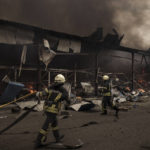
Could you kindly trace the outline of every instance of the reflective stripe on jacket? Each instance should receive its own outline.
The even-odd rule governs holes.
[[[102,92],[104,93],[101,95],[106,96],[111,96],[111,85],[109,81],[107,81],[104,83],[104,87]]]
[[[57,114],[59,111],[61,107],[61,101],[62,93],[58,91],[51,89],[49,90],[47,92],[47,89],[44,93],[43,91],[44,96],[46,92],[48,94],[46,96],[48,97],[46,99],[43,107],[44,111],[48,112],[55,113]]]
[[[111,96],[111,92],[106,92],[108,93],[103,93],[103,96]]]

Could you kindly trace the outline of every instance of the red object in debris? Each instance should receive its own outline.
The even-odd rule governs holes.
[[[37,91],[33,89],[35,88],[31,85],[27,85],[26,87],[27,87],[30,93],[33,93]]]
[[[146,92],[145,91],[144,89],[139,88],[138,91],[142,93]]]
[[[144,81],[143,79],[139,79],[138,82],[139,83],[141,84],[145,82]]]
[[[124,88],[128,91],[131,91],[130,87],[128,87]]]

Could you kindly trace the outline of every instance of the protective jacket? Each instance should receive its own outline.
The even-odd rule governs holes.
[[[104,81],[102,93],[103,93],[103,96],[111,96],[111,84],[109,80],[108,81]]]
[[[64,87],[63,88],[63,84],[56,84],[55,82],[55,84],[48,88],[45,88],[44,91],[40,92],[40,96],[44,96],[45,100],[44,107],[44,111],[52,113],[58,114],[59,111],[61,107],[61,103],[64,99],[69,105],[70,101],[68,99],[68,93]]]

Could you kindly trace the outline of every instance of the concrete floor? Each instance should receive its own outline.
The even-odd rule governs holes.
[[[64,143],[73,144],[77,143],[77,140],[80,139],[84,142],[84,146],[79,149],[84,150],[150,150],[150,102],[149,102],[131,109],[127,112],[120,112],[120,117],[118,121],[113,115],[113,111],[110,111],[108,116],[101,116],[99,112],[79,112],[69,111],[72,117],[65,119],[59,119],[59,125],[61,134],[65,134]],[[0,135],[0,150],[32,150],[34,146],[34,142],[36,138],[37,134],[43,123],[45,118],[42,114],[42,112],[31,112],[26,118],[6,132]],[[8,118],[0,118],[0,131],[15,120],[18,114],[12,114],[9,109],[6,110],[4,109],[0,111],[0,116],[8,116]],[[55,140],[50,132],[48,139],[49,142]],[[90,122],[97,122],[97,124],[92,124],[88,126],[83,126]]]

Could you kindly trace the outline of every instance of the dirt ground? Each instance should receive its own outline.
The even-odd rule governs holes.
[[[82,150],[150,150],[150,102],[147,102],[139,106],[138,104],[128,111],[126,112],[121,111],[119,115],[118,121],[113,115],[113,111],[109,112],[108,116],[104,116],[100,115],[100,112],[75,112],[70,110],[69,113],[73,116],[65,119],[59,119],[59,125],[61,134],[65,134],[63,142],[70,144],[76,144],[78,139],[80,139],[85,143],[81,149]],[[34,146],[34,142],[36,138],[37,134],[41,127],[43,123],[45,118],[41,112],[31,112],[27,117],[9,130],[4,133],[0,136],[0,150],[32,150]],[[0,131],[14,121],[19,114],[12,114],[10,109],[4,109],[0,111],[0,116],[9,116],[6,118],[0,118]],[[50,132],[48,139],[49,142],[55,140]]]

